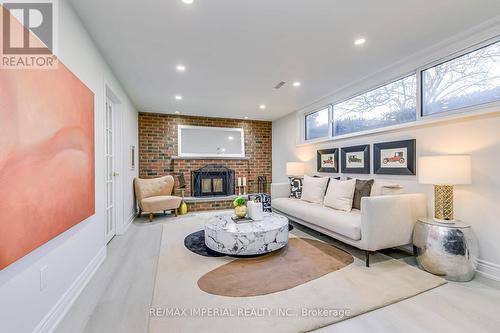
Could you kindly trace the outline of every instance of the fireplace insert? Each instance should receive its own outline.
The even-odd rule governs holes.
[[[214,164],[209,164],[198,170],[192,172],[192,193],[194,197],[215,196],[228,196],[234,194],[234,171],[222,165]]]

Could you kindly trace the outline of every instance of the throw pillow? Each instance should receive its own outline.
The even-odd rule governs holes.
[[[355,190],[356,180],[354,179],[343,181],[332,179],[331,178],[330,185],[324,199],[324,205],[335,209],[344,211],[349,212],[352,210],[353,200]]]
[[[356,179],[355,189],[352,206],[353,209],[361,209],[361,198],[363,197],[370,196],[371,191],[374,181],[373,179],[369,180],[364,180]]]
[[[304,176],[301,200],[308,201],[314,203],[322,203],[329,180],[329,177],[314,177]]]
[[[291,187],[290,198],[294,198],[299,199],[301,198],[302,190],[302,184],[303,180],[302,178],[294,177],[290,177],[290,183]]]
[[[376,180],[372,186],[371,195],[372,196],[391,195],[400,194],[404,193],[404,189],[400,184],[388,182],[384,181]]]

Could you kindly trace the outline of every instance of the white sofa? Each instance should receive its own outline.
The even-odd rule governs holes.
[[[365,251],[366,255],[366,266],[369,267],[369,256],[371,252],[383,249],[406,245],[411,243],[414,224],[419,218],[427,216],[427,202],[426,197],[423,193],[410,194],[380,195],[361,198],[361,210],[354,209],[350,212],[336,210],[316,203],[312,203],[299,199],[289,198],[290,192],[290,183],[272,183],[271,188],[271,204],[274,211],[286,216],[291,220],[324,234]]]

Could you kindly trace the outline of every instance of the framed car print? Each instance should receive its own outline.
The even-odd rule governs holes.
[[[416,175],[416,140],[412,139],[410,140],[398,141],[374,144],[374,173],[377,174],[404,175]]]
[[[338,161],[339,160],[338,155],[338,148],[334,148],[332,149],[325,149],[317,151],[317,171],[320,172],[335,173],[339,172]]]
[[[370,174],[370,145],[359,145],[361,146],[356,146],[341,148],[341,169],[342,173]]]

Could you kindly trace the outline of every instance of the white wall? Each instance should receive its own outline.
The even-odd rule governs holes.
[[[70,5],[64,0],[59,0],[59,59],[95,93],[95,106],[96,214],[14,263],[0,272],[0,331],[22,333],[36,330],[45,331],[50,330],[93,272],[105,257],[106,249],[104,242],[104,153],[103,148],[105,88],[106,84],[112,89],[121,102],[118,108],[122,115],[122,154],[125,164],[121,174],[123,187],[116,190],[124,193],[123,220],[117,221],[119,230],[124,230],[134,211],[132,188],[132,181],[137,172],[128,169],[129,149],[131,144],[137,145],[137,112],[90,38]],[[40,292],[40,268],[47,266],[47,287]],[[19,220],[12,223],[22,223],[22,216]]]
[[[472,157],[473,185],[455,187],[455,194],[456,217],[472,225],[480,244],[480,257],[485,270],[498,269],[500,265],[500,176],[498,170],[500,165],[500,113],[495,113],[490,115],[444,122],[396,131],[369,135],[320,144],[303,146],[296,146],[297,116],[292,114],[273,122],[273,182],[286,182],[285,165],[287,161],[306,161],[306,174],[316,174],[316,149],[332,148],[399,140],[415,138],[417,143],[417,156],[440,154],[470,154]],[[429,185],[419,185],[415,176],[399,176],[377,175],[353,175],[360,178],[391,179],[403,184],[408,192],[425,192],[429,198],[429,207],[432,207],[433,193],[433,187]]]

